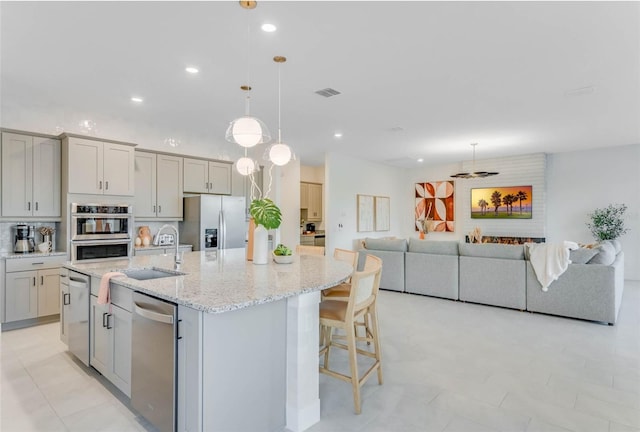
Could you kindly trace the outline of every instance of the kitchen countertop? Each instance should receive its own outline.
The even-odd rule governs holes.
[[[11,259],[17,259],[36,258],[52,256],[66,256],[68,253],[59,251],[47,252],[41,252],[37,252],[29,253],[15,253],[11,252],[5,253],[0,254],[0,258]]]
[[[338,284],[346,280],[352,272],[352,267],[346,263],[329,257],[308,255],[295,256],[292,264],[276,264],[271,259],[268,265],[256,265],[246,260],[244,248],[213,251],[191,252],[185,253],[180,271],[187,274],[148,280],[137,280],[125,277],[111,279],[118,284],[178,304],[210,313],[221,313],[279,300],[293,296],[321,290]],[[157,255],[135,256],[130,259],[92,263],[63,263],[64,267],[99,278],[107,272],[138,268],[157,268],[170,270],[174,268],[173,256]]]

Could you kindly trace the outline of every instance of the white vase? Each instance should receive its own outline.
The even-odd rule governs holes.
[[[269,259],[268,240],[268,231],[261,225],[257,225],[254,231],[253,261],[254,264],[267,264]]]

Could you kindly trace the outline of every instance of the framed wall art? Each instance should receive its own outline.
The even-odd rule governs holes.
[[[374,196],[374,203],[375,213],[374,217],[375,221],[375,231],[390,231],[390,197]]]
[[[471,219],[531,219],[533,211],[532,202],[532,185],[527,186],[517,186],[482,188],[471,188]]]
[[[437,181],[435,182],[424,182],[415,184],[415,221],[414,230],[422,232],[436,231],[439,232],[455,232],[455,216],[454,212],[455,196],[454,181]]]
[[[357,231],[360,232],[374,231],[374,221],[375,217],[374,202],[374,196],[368,195],[363,195],[357,194]]]

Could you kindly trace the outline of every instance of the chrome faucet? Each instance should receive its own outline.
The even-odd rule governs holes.
[[[171,228],[175,233],[175,269],[178,270],[182,262],[181,257],[179,251],[179,234],[177,229],[173,225],[165,224],[158,231],[153,241],[153,246],[158,246],[161,232],[166,228]]]

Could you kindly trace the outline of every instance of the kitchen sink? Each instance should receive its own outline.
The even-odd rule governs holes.
[[[185,273],[169,270],[154,268],[145,268],[141,269],[126,269],[122,271],[127,277],[138,280],[147,280],[184,275]]]

